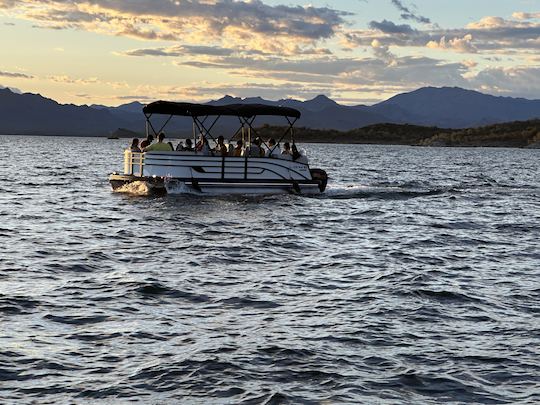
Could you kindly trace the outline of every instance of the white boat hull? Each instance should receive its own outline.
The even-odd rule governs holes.
[[[325,171],[309,168],[308,164],[284,159],[266,158],[222,157],[203,156],[192,153],[172,152],[132,153],[126,150],[124,166],[124,174],[111,174],[110,180],[113,190],[128,193],[142,188],[127,186],[131,184],[144,185],[150,194],[205,194],[209,195],[240,194],[317,194],[323,192],[326,186],[327,179]]]
[[[167,194],[175,195],[176,194],[197,194],[220,195],[262,195],[285,194],[289,193],[293,194],[297,193],[306,194],[318,194],[321,192],[318,184],[300,184],[296,185],[290,184],[267,184],[263,183],[259,184],[225,183],[217,182],[213,183],[209,182],[199,183],[195,185],[191,184],[193,183],[174,180],[165,180],[165,187]]]

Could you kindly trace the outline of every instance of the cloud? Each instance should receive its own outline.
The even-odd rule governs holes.
[[[480,20],[469,24],[465,28],[443,29],[439,27],[423,30],[410,28],[406,25],[397,25],[392,22],[385,20],[381,22],[371,22],[369,30],[349,30],[343,33],[344,45],[350,48],[359,47],[369,47],[375,38],[386,46],[407,47],[428,47],[434,49],[442,49],[469,53],[484,52],[513,53],[520,51],[533,53],[540,50],[540,22],[524,20],[506,19],[499,17],[485,17]]]
[[[189,66],[190,67],[208,69],[222,69],[230,72],[235,71],[239,73],[250,72],[262,72],[267,73],[278,72],[290,74],[295,74],[323,76],[327,77],[342,74],[340,73],[353,71],[359,68],[359,59],[353,58],[338,58],[334,56],[325,56],[303,59],[284,59],[273,56],[263,56],[256,58],[245,55],[232,55],[234,56],[215,57],[202,60],[175,61],[174,64],[181,67]]]
[[[95,84],[99,82],[98,78],[94,77],[86,79],[78,78],[73,78],[69,76],[65,75],[52,75],[47,77],[49,80],[54,82],[66,84],[73,84],[84,85]]]
[[[462,53],[476,53],[477,49],[472,42],[473,37],[469,33],[462,38],[455,38],[447,40],[444,35],[439,41],[430,41],[427,43],[427,47],[432,49],[453,50]]]
[[[512,17],[518,20],[523,20],[540,19],[540,12],[536,13],[516,12],[512,14]]]
[[[511,96],[525,97],[538,100],[540,92],[540,67],[520,66],[514,67],[496,67],[483,69],[470,79],[471,86],[487,93]]]
[[[301,45],[313,44],[318,41],[332,37],[342,28],[349,13],[327,7],[268,5],[260,0],[209,0],[197,2],[186,0],[145,0],[131,1],[109,0],[84,0],[80,1],[58,0],[0,0],[0,7],[7,16],[31,20],[41,28],[62,29],[78,29],[110,35],[125,36],[146,40],[160,40],[189,42],[194,44],[223,43],[233,43],[246,45],[251,49],[278,52],[289,49],[290,44]]]
[[[0,71],[0,75],[1,77],[16,78],[28,79],[32,79],[35,77],[34,76],[22,73],[14,72]]]
[[[89,86],[94,85],[105,85],[111,88],[116,89],[124,89],[129,88],[128,84],[124,82],[110,81],[104,81],[96,77],[84,78],[75,78],[67,75],[62,74],[50,75],[45,78],[52,82],[69,85]]]
[[[145,48],[128,50],[123,52],[116,52],[117,55],[124,56],[131,56],[142,57],[146,56],[161,57],[172,57],[207,56],[223,56],[240,55],[254,57],[261,55],[272,55],[271,53],[255,50],[251,50],[241,46],[233,48],[229,48],[218,46],[188,45],[177,45],[169,47]],[[325,48],[309,47],[296,47],[293,45],[289,50],[287,56],[316,55],[331,55],[332,53],[329,49]]]
[[[119,55],[132,56],[152,56],[175,57],[198,55],[202,55],[223,56],[230,55],[235,51],[232,49],[219,47],[217,46],[204,46],[182,45],[177,46],[153,48],[137,49],[126,51]]]
[[[430,24],[432,22],[429,18],[422,16],[416,14],[411,11],[408,7],[404,6],[403,2],[399,0],[391,0],[392,4],[401,12],[401,18],[405,19],[406,20],[413,20],[420,23],[426,24]]]
[[[384,61],[389,65],[395,64],[396,62],[396,56],[390,52],[389,47],[382,44],[379,40],[376,39],[372,41],[371,46],[376,57],[377,58]]]
[[[224,70],[230,75],[241,77],[262,78],[283,83],[304,83],[309,86],[338,88],[342,87],[375,85],[400,87],[407,90],[425,85],[467,85],[463,75],[469,72],[469,67],[461,63],[449,63],[435,59],[425,57],[405,56],[399,57],[390,52],[387,46],[374,40],[371,46],[375,57],[359,58],[345,58],[333,56],[324,56],[312,58],[285,61],[275,57],[263,57],[256,59],[246,57],[230,56],[214,57],[203,60],[174,61],[180,67],[189,67],[201,69]]]
[[[369,27],[387,34],[412,34],[418,31],[414,29],[409,25],[407,24],[401,25],[397,25],[394,23],[385,19],[386,20],[380,21],[382,22],[372,21],[369,23]]]

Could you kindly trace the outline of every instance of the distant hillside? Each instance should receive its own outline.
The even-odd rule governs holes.
[[[527,120],[540,118],[540,100],[531,100],[507,97],[497,97],[459,88],[439,88],[425,87],[412,92],[398,95],[378,104],[372,106],[372,110],[387,117],[390,121],[404,122],[422,125],[456,128],[466,128],[505,122]]]
[[[435,135],[425,139],[420,142],[421,145],[432,146],[481,146],[504,147],[540,147],[540,120],[534,120],[530,121],[505,123],[468,129],[441,132]]]
[[[458,88],[423,88],[412,92],[398,95],[384,102],[371,106],[349,106],[341,105],[323,95],[304,101],[289,99],[270,101],[257,97],[243,99],[227,96],[208,103],[213,104],[242,103],[257,103],[287,106],[298,109],[302,114],[297,126],[322,130],[350,131],[357,128],[380,124],[407,124],[428,127],[451,128],[465,128],[504,122],[540,119],[540,100],[531,100],[503,97],[496,97]],[[7,134],[71,135],[108,136],[119,128],[137,132],[144,131],[143,103],[133,102],[116,107],[96,105],[89,106],[65,105],[39,95],[27,93],[19,94],[6,88],[0,89],[0,133]],[[185,117],[174,117],[166,128],[168,134],[185,136],[192,131],[192,119]],[[214,128],[214,133],[227,137],[238,128],[237,117],[223,117]],[[265,124],[274,126],[285,125],[283,117],[258,117],[253,125],[260,126]],[[154,127],[158,130],[168,117],[164,116],[152,116]],[[390,138],[399,138],[400,134],[392,134]],[[399,127],[387,126],[393,131]]]
[[[75,135],[99,135],[106,136],[113,130],[119,127],[125,126],[129,127],[131,123],[128,119],[116,116],[107,109],[96,109],[88,106],[62,105],[53,100],[34,94],[20,94],[14,93],[8,89],[0,89],[0,133],[7,134],[26,134]]]
[[[298,142],[331,143],[389,144],[400,145],[445,146],[463,146],[506,147],[540,147],[540,119],[522,122],[514,122],[469,129],[443,129],[435,127],[426,127],[410,125],[390,124],[377,124],[349,131],[323,130],[300,128],[295,129],[295,138]],[[282,127],[264,126],[257,131],[264,138],[274,138],[278,141],[286,128]],[[289,141],[290,135],[284,141]]]
[[[427,127],[405,124],[375,124],[347,131],[327,130],[319,130],[302,127],[294,129],[295,139],[299,142],[328,143],[393,144],[398,144],[409,145],[418,144],[424,140],[439,134],[453,131],[448,129],[442,129],[435,127]],[[278,141],[286,129],[285,127],[265,126],[258,130],[258,133],[265,138],[274,138]],[[288,141],[291,136],[287,136],[283,141]]]

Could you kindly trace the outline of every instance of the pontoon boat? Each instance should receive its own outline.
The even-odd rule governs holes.
[[[305,156],[301,159],[293,159],[291,155],[285,155],[269,153],[267,157],[239,156],[214,156],[188,151],[156,151],[141,153],[126,150],[124,154],[124,174],[112,173],[109,179],[114,191],[127,191],[129,183],[142,182],[154,193],[253,194],[297,193],[311,194],[324,192],[327,182],[327,173],[319,169],[311,169]],[[146,118],[146,134],[153,132],[154,138],[160,133],[174,116],[190,117],[193,121],[193,135],[194,139],[202,135],[215,141],[212,131],[220,117],[238,117],[241,128],[229,139],[230,144],[236,139],[242,139],[244,147],[249,147],[258,135],[253,123],[257,116],[271,116],[284,117],[289,125],[277,145],[289,135],[294,146],[294,124],[300,117],[300,111],[290,108],[255,104],[238,104],[218,106],[198,104],[157,101],[144,107],[143,112]],[[157,131],[150,119],[155,114],[168,116],[163,126]],[[212,116],[211,125],[207,123]]]

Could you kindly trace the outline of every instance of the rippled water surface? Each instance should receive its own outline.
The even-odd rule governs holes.
[[[0,404],[125,403],[322,403],[419,404],[464,403],[510,404],[540,402],[540,180],[539,150],[495,149],[453,149],[343,145],[307,145],[313,167],[325,168],[330,176],[329,190],[321,197],[278,196],[270,197],[201,198],[190,196],[152,198],[111,193],[107,180],[109,172],[121,169],[124,142],[90,138],[0,137]]]

